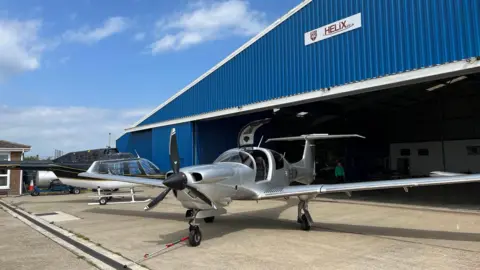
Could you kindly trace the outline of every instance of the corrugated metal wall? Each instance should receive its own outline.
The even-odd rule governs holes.
[[[195,162],[197,164],[205,164],[212,163],[220,154],[229,149],[237,147],[237,137],[240,130],[243,126],[252,121],[272,116],[267,113],[253,113],[255,114],[250,114],[226,118],[216,120],[198,121],[194,123],[195,137],[195,145],[196,149]],[[258,136],[254,139],[258,142],[260,138]]]
[[[153,129],[152,138],[152,161],[164,172],[171,170],[171,167],[169,157],[169,147],[170,133],[172,128],[176,128],[178,148],[180,157],[180,163],[182,167],[193,165],[193,136],[192,123],[189,122],[176,125],[157,128]]]
[[[305,7],[230,61],[139,125],[142,125],[244,105],[379,77],[451,62],[480,55],[480,1],[474,0],[336,0],[315,0]],[[362,27],[358,29],[306,46],[303,33],[360,12],[362,16]]]
[[[130,133],[126,133],[120,138],[116,141],[116,148],[121,152],[129,152],[136,155],[137,152],[141,157],[146,158],[150,160],[152,159],[152,130],[146,130],[138,132]]]

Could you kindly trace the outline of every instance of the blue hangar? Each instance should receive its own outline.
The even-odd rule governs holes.
[[[138,154],[153,161],[164,171],[169,170],[168,145],[170,130],[176,127],[182,166],[212,162],[222,152],[237,145],[237,134],[241,127],[250,121],[266,117],[272,118],[272,122],[258,130],[264,137],[321,133],[354,133],[366,136],[365,140],[360,139],[318,142],[316,147],[317,175],[329,177],[333,174],[332,168],[339,159],[345,166],[347,180],[404,175],[424,175],[433,170],[445,170],[463,172],[480,172],[480,75],[480,0],[440,0],[436,1],[390,0],[386,1],[366,0],[305,0],[215,66],[181,90],[125,131],[116,141],[117,149]],[[293,142],[270,146],[278,151],[286,152],[286,158],[293,161],[301,148]]]

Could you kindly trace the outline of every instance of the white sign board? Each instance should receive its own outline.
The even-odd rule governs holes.
[[[304,34],[305,42],[305,46],[309,45],[316,42],[353,30],[362,27],[361,14],[362,13],[358,13],[354,15],[337,21],[332,23],[313,30],[308,32]]]

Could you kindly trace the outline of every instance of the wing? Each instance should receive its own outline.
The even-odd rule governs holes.
[[[480,174],[471,174],[469,175],[441,176],[436,177],[416,178],[393,180],[388,180],[364,182],[359,182],[340,184],[309,185],[299,186],[290,186],[271,189],[266,191],[262,194],[258,194],[258,199],[264,199],[279,198],[289,196],[321,194],[344,192],[348,193],[353,191],[372,190],[398,188],[409,188],[413,187],[437,185],[456,184],[476,182],[480,182]]]
[[[163,184],[163,180],[157,179],[139,177],[129,176],[116,175],[110,174],[104,174],[88,172],[86,172],[78,174],[78,176],[88,178],[114,181],[125,182],[135,184],[147,185],[151,186],[160,187],[165,187]]]

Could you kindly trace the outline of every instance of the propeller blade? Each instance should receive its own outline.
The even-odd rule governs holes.
[[[164,185],[169,188],[177,190],[184,190],[187,184],[187,178],[185,174],[181,172],[172,175],[167,178],[167,179],[163,181],[163,185]]]
[[[170,192],[171,188],[167,188],[161,193],[153,200],[144,208],[145,211],[149,210],[153,208],[164,199],[169,192]]]
[[[188,189],[196,196],[206,203],[212,207],[212,208],[217,209],[216,205],[204,194],[199,191],[195,188],[191,186],[187,186]]]
[[[180,157],[179,157],[177,141],[176,132],[175,128],[172,128],[170,136],[170,140],[169,151],[171,166],[174,173],[176,174],[179,172],[180,164]]]

